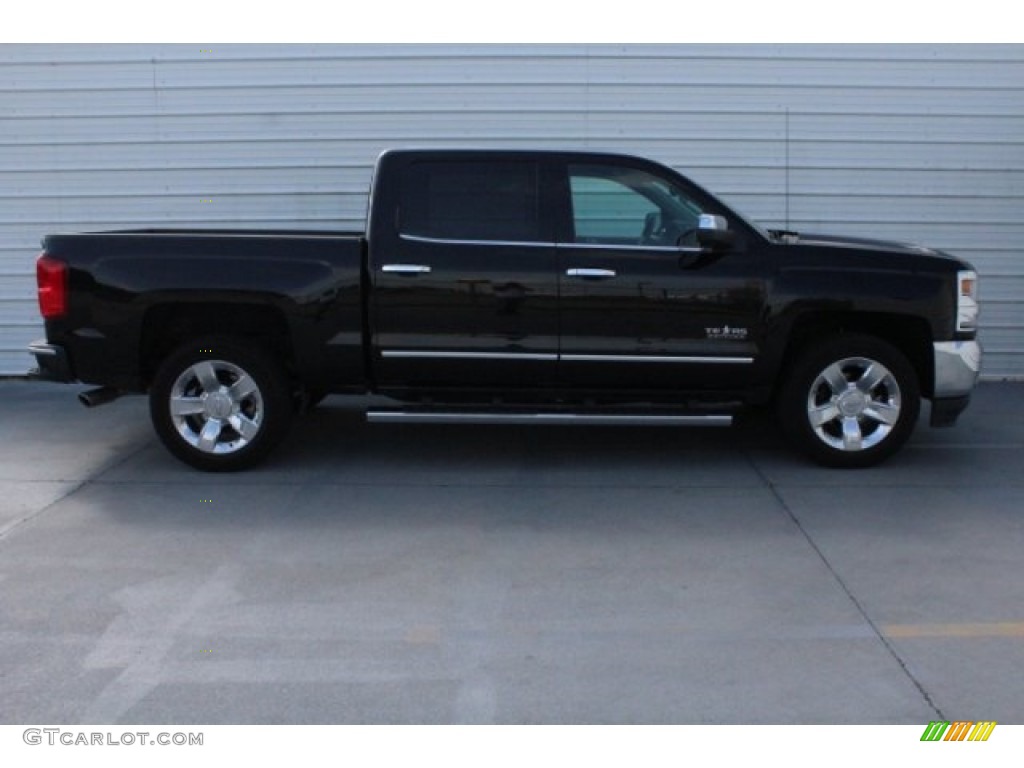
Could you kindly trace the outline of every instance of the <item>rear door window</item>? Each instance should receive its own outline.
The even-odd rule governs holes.
[[[536,163],[513,160],[455,160],[418,162],[405,169],[401,186],[399,210],[399,230],[402,235],[432,239],[531,242],[541,242],[539,171]]]

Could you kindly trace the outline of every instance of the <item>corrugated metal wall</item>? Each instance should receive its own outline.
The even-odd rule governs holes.
[[[389,146],[582,147],[640,153],[676,166],[767,225],[918,241],[969,257],[982,272],[987,375],[1024,375],[1024,46],[216,46],[5,46],[0,54],[0,373],[21,373],[32,363],[22,348],[41,333],[34,297],[33,259],[45,232],[143,226],[282,226],[306,228],[361,228],[371,165],[378,152]]]

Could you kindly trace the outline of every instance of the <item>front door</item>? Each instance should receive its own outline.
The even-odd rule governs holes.
[[[764,281],[757,276],[761,268],[742,247],[713,253],[698,246],[696,232],[701,213],[717,213],[702,195],[690,192],[682,181],[622,162],[565,165],[564,187],[571,200],[570,221],[558,243],[561,335],[559,373],[563,385],[575,389],[666,392],[679,392],[744,387],[749,378],[758,352],[759,318],[764,300]]]

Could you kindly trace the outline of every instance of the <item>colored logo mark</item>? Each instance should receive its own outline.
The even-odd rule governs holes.
[[[920,740],[925,741],[987,741],[997,724],[995,721],[980,721],[976,722],[970,721],[931,721],[926,728]]]

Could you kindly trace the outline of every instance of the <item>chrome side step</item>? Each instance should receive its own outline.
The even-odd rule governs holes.
[[[702,426],[725,427],[732,425],[733,417],[729,414],[674,414],[670,415],[565,413],[507,413],[469,412],[370,410],[366,412],[367,421],[377,423],[465,424],[583,425],[598,426]]]

